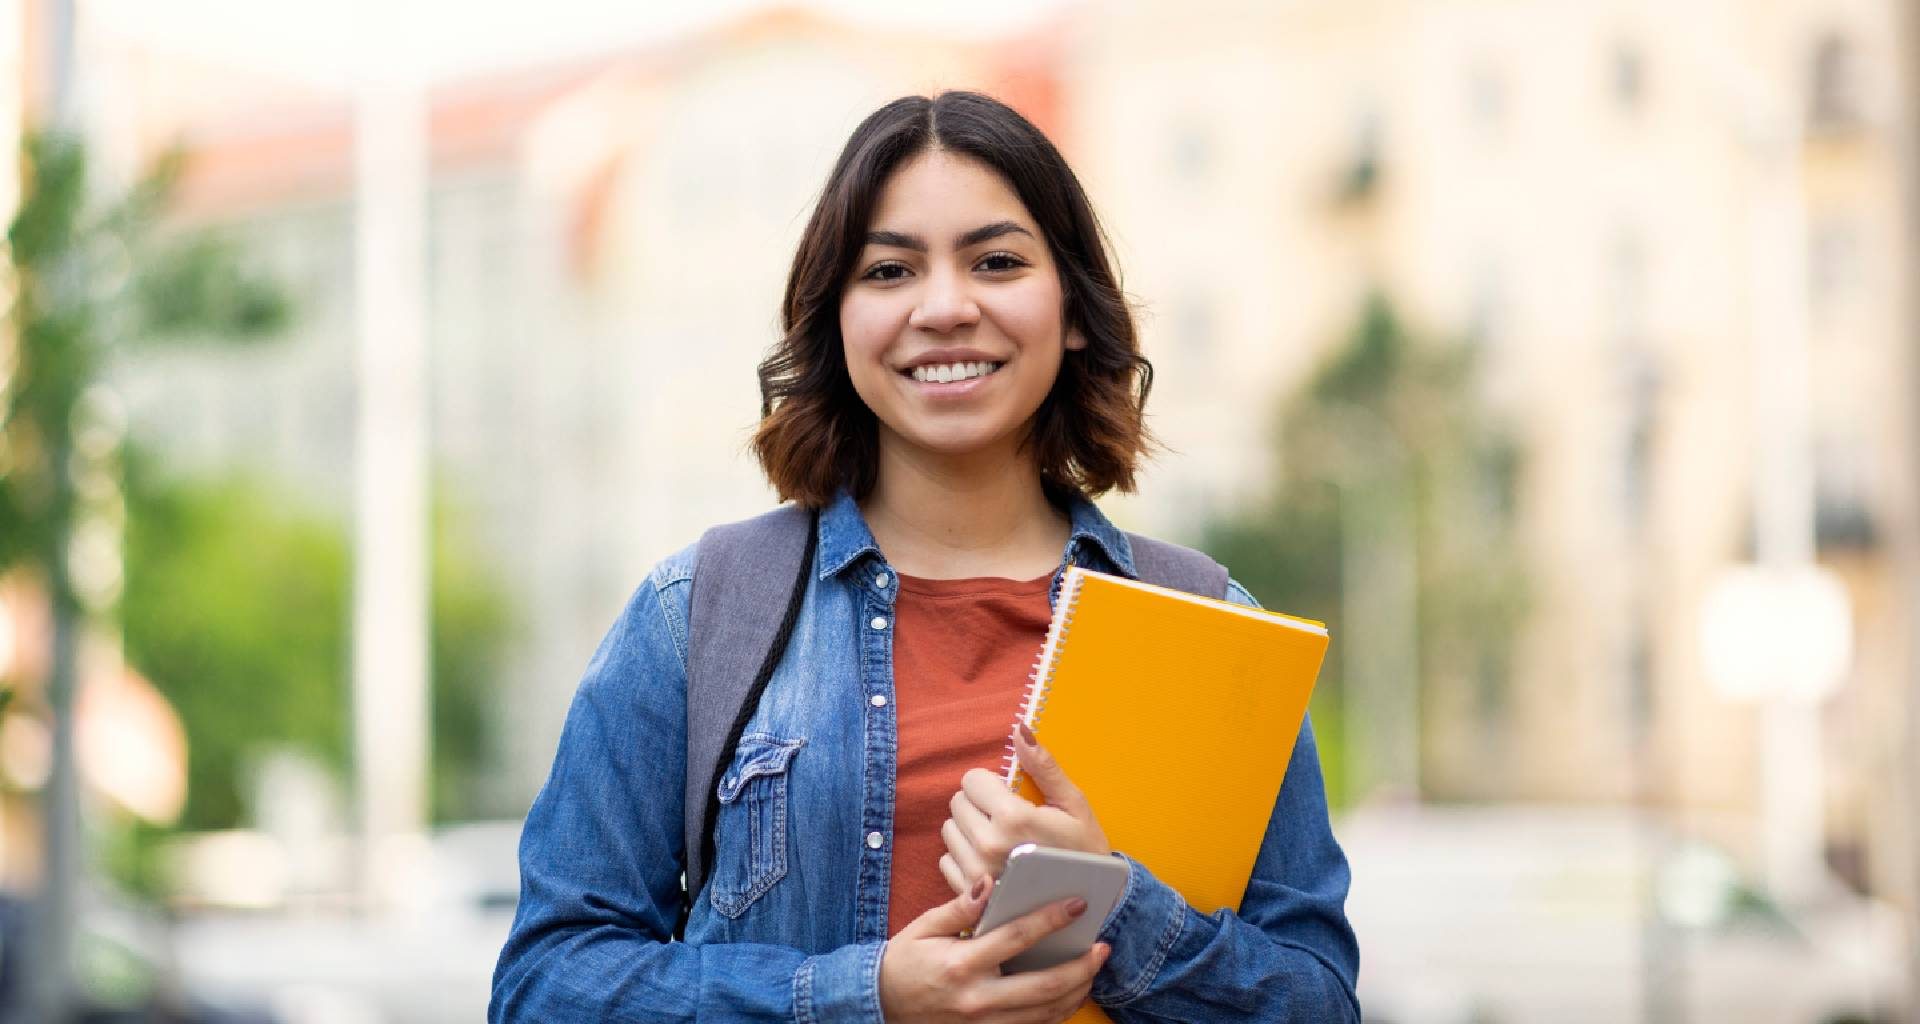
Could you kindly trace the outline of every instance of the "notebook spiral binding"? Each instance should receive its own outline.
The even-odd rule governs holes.
[[[1044,643],[1036,658],[1016,721],[1034,729],[1040,713],[1044,709],[1059,649],[1071,627],[1081,579],[1080,569],[1069,566],[1062,584],[1060,597]],[[1016,786],[1020,775],[1017,754],[1010,734],[1003,760],[1003,775],[1005,783],[1010,789]]]

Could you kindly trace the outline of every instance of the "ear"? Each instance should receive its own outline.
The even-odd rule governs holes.
[[[1078,351],[1086,349],[1088,343],[1084,335],[1077,328],[1069,327],[1066,332],[1064,338],[1064,349],[1071,351]]]

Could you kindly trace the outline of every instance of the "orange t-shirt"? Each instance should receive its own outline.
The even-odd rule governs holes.
[[[1009,735],[1050,621],[1051,574],[1027,581],[992,578],[938,580],[901,576],[895,604],[894,670],[897,759],[888,935],[894,934],[926,910],[950,900],[953,894],[937,866],[946,849],[940,831],[964,772],[973,767],[1001,770]]]

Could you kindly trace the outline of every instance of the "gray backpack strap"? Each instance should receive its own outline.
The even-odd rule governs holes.
[[[1145,582],[1201,596],[1224,599],[1227,591],[1228,570],[1210,557],[1196,550],[1129,532],[1128,537],[1139,578]]]
[[[687,899],[689,906],[707,880],[717,779],[744,722],[778,659],[801,597],[816,535],[813,513],[798,505],[786,505],[757,517],[708,529],[697,546],[689,619],[684,824]]]

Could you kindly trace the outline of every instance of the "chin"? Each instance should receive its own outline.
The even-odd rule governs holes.
[[[1018,446],[1012,442],[1014,434],[1010,432],[980,429],[940,431],[900,435],[910,446],[928,453],[948,457],[961,457],[1004,451],[1011,459]]]

